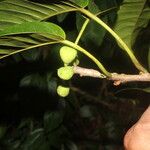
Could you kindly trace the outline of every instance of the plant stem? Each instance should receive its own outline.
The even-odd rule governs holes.
[[[90,20],[90,19],[87,18],[82,26],[82,27],[76,39],[75,44],[79,44],[78,43],[84,31]]]
[[[106,70],[99,60],[97,60],[94,56],[84,49],[78,45],[72,42],[67,40],[62,40],[64,41],[59,41],[62,43],[71,47],[72,47],[77,50],[81,52],[91,59],[91,61],[92,59],[94,63],[95,61],[95,63],[104,74],[105,75],[108,77],[111,77],[111,73]]]
[[[96,16],[87,10],[82,8],[80,8],[79,11],[84,14],[90,18],[94,20],[108,31],[118,42],[124,49],[126,51],[130,58],[133,63],[138,70],[142,72],[146,72],[144,73],[148,72],[139,62],[136,57],[135,57],[133,53],[130,49],[118,35],[106,24],[100,19]]]
[[[107,79],[110,80],[114,81],[114,85],[116,85],[116,86],[123,83],[132,82],[150,82],[150,73],[136,74],[124,74],[112,73],[112,76],[109,78]],[[80,67],[81,66],[74,66],[74,72],[75,74],[79,74],[81,76],[86,76],[96,78],[100,78],[100,72],[98,70]]]
[[[85,22],[84,22],[78,35],[76,39],[75,44],[79,44],[78,43],[80,39],[83,34],[83,33],[85,30],[87,26],[90,21],[90,19],[88,18],[86,18]],[[96,16],[103,14],[112,10],[116,9],[116,7],[111,7],[113,8],[110,8],[106,10],[96,13]]]

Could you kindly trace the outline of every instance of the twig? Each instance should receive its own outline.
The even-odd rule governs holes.
[[[136,75],[122,74],[112,73],[112,77],[110,78],[109,79],[109,80],[113,80],[114,81],[114,85],[118,85],[122,83],[131,82],[136,82],[134,81],[143,82],[150,82],[150,73],[143,73]]]
[[[79,74],[81,77],[84,76],[92,77],[97,78],[106,78],[106,76],[98,71],[97,70],[85,68],[77,66],[74,66],[73,70],[74,68],[74,73],[77,74]]]
[[[111,110],[114,110],[115,109],[115,105],[114,104],[110,104],[104,101],[100,101],[99,98],[96,97],[91,95],[84,91],[76,87],[72,86],[71,85],[71,89],[75,92],[79,93],[79,94],[84,96],[85,98],[86,96],[86,101],[93,104],[102,106],[106,107]]]
[[[135,75],[127,74],[123,74],[113,73],[110,75],[112,76],[106,79],[114,81],[114,85],[116,85],[116,86],[121,84],[122,83],[133,82],[137,81],[138,82],[150,82],[150,73],[143,73]],[[97,78],[106,78],[105,75],[102,74],[98,71],[93,69],[83,68],[78,66],[74,66],[74,72],[75,74],[79,74],[81,76],[85,76]]]
[[[90,104],[94,105],[101,108],[106,108],[105,111],[106,109],[114,112],[118,112],[119,111],[127,113],[126,112],[127,107],[129,111],[130,109],[130,112],[133,108],[134,107],[135,107],[133,103],[132,104],[132,99],[128,99],[119,97],[117,97],[114,95],[107,95],[108,97],[106,98],[112,101],[110,102],[108,102],[104,100],[100,100],[100,98],[96,96],[94,96],[85,91],[84,91],[81,89],[77,87],[74,87],[75,86],[71,85],[71,90],[79,94],[79,95],[85,97],[81,100],[83,101]],[[114,104],[114,99],[117,102],[115,103]]]

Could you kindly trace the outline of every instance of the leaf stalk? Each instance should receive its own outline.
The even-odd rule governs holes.
[[[83,8],[80,8],[79,11],[84,14],[91,19],[95,20],[95,21],[107,30],[118,42],[124,49],[126,51],[130,58],[133,63],[138,70],[145,73],[148,72],[139,62],[135,56],[132,51],[120,37],[106,24],[100,19],[98,17],[87,10]]]

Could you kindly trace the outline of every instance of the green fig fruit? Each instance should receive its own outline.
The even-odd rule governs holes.
[[[69,87],[65,87],[60,85],[57,87],[57,94],[62,97],[64,97],[68,96],[70,89]]]
[[[77,55],[77,50],[76,50],[72,48],[67,46],[64,46],[60,48],[60,56],[63,62],[67,64],[71,63],[76,57]]]
[[[71,79],[74,73],[73,68],[72,66],[64,66],[66,67],[62,67],[57,70],[57,73],[60,78],[64,80],[68,80]]]

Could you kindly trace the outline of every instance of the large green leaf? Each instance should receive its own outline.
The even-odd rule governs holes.
[[[45,35],[49,38],[52,39],[65,39],[65,34],[64,32],[59,26],[52,23],[46,22],[24,22],[24,23],[11,26],[8,27],[1,31],[0,32],[0,37],[2,36],[11,35],[20,34],[24,34],[35,33]]]
[[[53,16],[67,12],[73,11],[77,10],[77,7],[76,7],[72,4],[68,2],[64,2],[60,0],[59,3],[54,2],[48,5],[41,4],[32,2],[25,0],[5,0],[1,2],[0,3],[0,30],[1,30],[6,27],[9,26],[16,24],[19,24],[25,22],[40,21],[45,20]]]
[[[65,37],[63,30],[57,26],[52,24],[48,27],[48,23],[43,23],[38,24],[38,22],[45,20],[53,16],[61,14],[66,12],[75,11],[79,9],[79,6],[72,2],[60,0],[51,2],[48,4],[44,4],[36,3],[25,0],[5,0],[0,2],[0,55],[1,55],[0,59],[4,58],[10,55],[40,46],[46,45],[49,44],[56,43],[56,40],[64,39]],[[27,35],[28,36],[24,36],[26,33]]]
[[[143,10],[141,15],[140,16],[136,25],[135,28],[133,35],[133,36],[132,39],[133,37],[132,43],[134,43],[138,34],[141,30],[147,26],[150,20],[150,6],[149,8],[148,4],[146,4]]]
[[[115,29],[114,29],[115,31],[124,41],[131,49],[132,45],[132,42],[133,34],[136,28],[137,28],[137,24],[139,20],[139,19],[143,19],[140,17],[142,17],[141,15],[143,11],[144,5],[145,7],[146,0],[124,0],[123,4],[121,6],[119,11],[118,12],[118,17],[116,23]]]
[[[48,41],[49,45],[51,42],[56,42],[56,41],[65,39],[65,33],[59,26],[52,23],[46,22],[24,22],[24,23],[11,26],[7,27],[4,29],[0,31],[0,46],[2,46],[0,50],[0,54],[2,55],[0,58],[6,57],[2,54],[6,54],[6,56],[10,55],[20,51],[22,51],[36,47],[41,46],[43,46],[40,44],[47,44]],[[25,35],[28,34],[28,38],[26,37],[21,37],[20,35]],[[18,48],[20,47],[23,49],[15,49]],[[15,35],[14,37],[12,36]],[[18,34],[19,36],[17,37]],[[6,49],[6,53],[5,51]],[[10,51],[11,50],[13,51]]]

